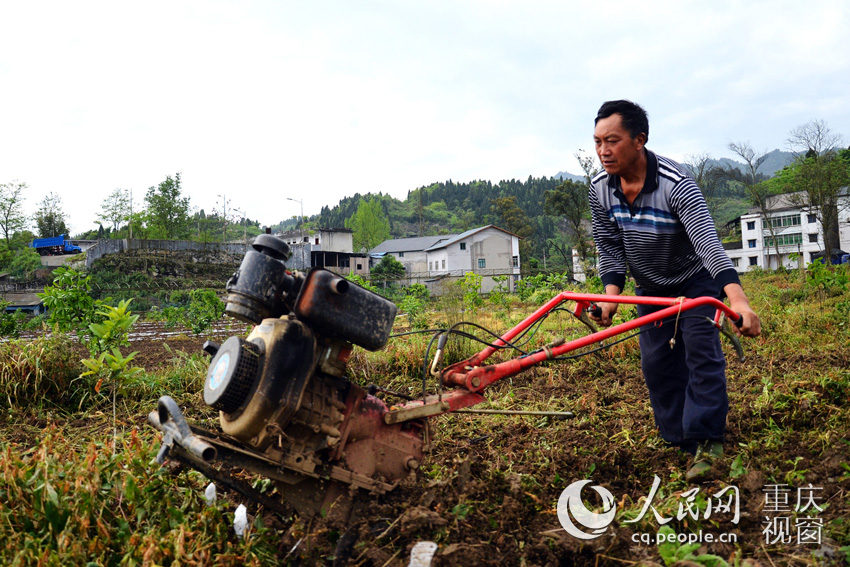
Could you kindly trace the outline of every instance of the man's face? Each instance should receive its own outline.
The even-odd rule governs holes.
[[[637,162],[643,150],[646,137],[642,134],[632,138],[629,132],[623,127],[621,114],[615,113],[608,117],[599,120],[596,124],[594,134],[595,149],[602,166],[609,175],[619,175],[628,174]]]

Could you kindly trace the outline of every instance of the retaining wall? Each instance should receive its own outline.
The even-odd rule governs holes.
[[[217,253],[229,254],[241,257],[248,249],[248,244],[225,243],[165,240],[115,239],[101,240],[87,251],[86,266],[89,270],[95,261],[103,256],[133,250],[160,250],[176,252],[181,251],[190,251],[204,254]]]

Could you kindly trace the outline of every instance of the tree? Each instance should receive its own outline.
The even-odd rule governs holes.
[[[548,214],[564,217],[571,237],[571,241],[583,263],[585,262],[589,254],[587,223],[586,216],[589,211],[588,194],[588,186],[571,180],[564,180],[556,189],[545,193],[545,209]]]
[[[355,213],[345,221],[345,227],[353,230],[353,247],[355,251],[366,251],[376,246],[390,237],[390,225],[379,198],[375,197],[370,199],[362,199],[359,204]]]
[[[4,184],[0,184],[0,228],[3,232],[7,247],[11,248],[10,238],[16,232],[25,229],[27,224],[27,219],[22,207],[23,199],[23,193],[27,186],[25,183],[17,182],[13,182]]]
[[[156,187],[150,187],[147,192],[145,198],[147,206],[146,214],[150,231],[153,235],[168,239],[180,238],[188,235],[190,223],[190,198],[181,196],[181,176],[178,172],[173,178],[169,176]]]
[[[683,164],[694,179],[701,190],[712,218],[717,222],[716,212],[718,201],[718,194],[727,177],[723,169],[712,164],[712,159],[710,155],[706,153],[702,153],[697,155],[689,156]]]
[[[61,197],[51,192],[43,198],[35,215],[35,220],[39,237],[51,237],[69,233],[68,229],[65,223],[65,216],[62,207]]]
[[[490,201],[490,210],[498,219],[499,226],[504,229],[515,234],[520,237],[519,247],[521,257],[529,259],[532,245],[530,238],[534,235],[534,228],[528,216],[523,209],[518,206],[516,196],[509,196],[507,197],[498,197]]]
[[[120,228],[121,223],[128,219],[130,212],[130,200],[129,191],[117,188],[102,202],[102,209],[96,220],[111,224],[113,233]]]
[[[591,251],[588,243],[590,236],[587,229],[587,217],[589,213],[588,193],[593,179],[599,172],[595,158],[580,149],[574,154],[584,174],[585,180],[584,184],[569,180],[565,180],[553,190],[544,192],[544,209],[547,214],[559,216],[566,221],[570,242],[578,254],[585,273],[589,273],[590,267],[588,260]],[[559,246],[557,238],[551,242],[566,260],[567,254],[563,246]],[[567,265],[572,265],[571,258]]]
[[[386,254],[376,266],[371,269],[371,280],[374,285],[381,284],[382,287],[386,287],[388,282],[391,286],[396,281],[404,277],[405,273],[405,266],[390,254]]]
[[[774,245],[778,266],[780,261],[779,246],[775,228],[769,218],[768,198],[772,195],[769,184],[760,183],[761,178],[758,169],[767,157],[764,152],[758,155],[748,142],[729,143],[729,149],[745,161],[745,170],[742,175],[730,169],[726,169],[726,174],[731,178],[740,180],[745,186],[753,203],[761,216],[763,225],[767,227]]]
[[[580,148],[574,155],[578,162],[584,174],[588,191],[590,187],[592,180],[600,171],[596,164],[597,164],[596,159],[591,155]]]
[[[799,126],[790,131],[787,142],[792,151],[796,153],[812,153],[819,155],[829,151],[833,151],[841,142],[841,137],[838,133],[833,133],[823,120],[815,120]]]
[[[807,207],[811,213],[815,214],[822,227],[824,242],[824,250],[827,260],[840,244],[838,215],[839,199],[842,187],[850,184],[850,165],[835,150],[842,138],[830,129],[824,121],[818,119],[799,126],[789,133],[788,144],[798,156],[793,168],[792,180],[794,192],[790,199],[795,205]]]
[[[805,207],[816,216],[822,227],[824,242],[824,250],[826,258],[830,258],[833,251],[839,249],[840,242],[839,229],[839,198],[841,194],[841,188],[850,184],[850,163],[834,152],[829,151],[822,154],[799,158],[794,168],[793,187],[799,192],[791,194],[790,201],[796,205]]]
[[[24,247],[14,252],[5,268],[15,277],[23,279],[30,279],[35,271],[41,268],[41,258],[34,248],[28,247]]]

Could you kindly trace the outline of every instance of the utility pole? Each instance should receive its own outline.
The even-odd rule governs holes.
[[[132,240],[133,236],[132,230],[133,218],[133,191],[130,187],[130,206],[129,229],[129,239]]]
[[[243,227],[243,239],[247,245],[247,224],[246,213],[240,209],[233,209],[234,213],[240,216],[242,221]]]
[[[300,215],[298,224],[299,230],[299,245],[301,249],[301,257],[302,263],[301,268],[306,270],[305,253],[305,246],[303,230],[303,200],[286,197],[284,199],[299,203],[301,215]]]
[[[226,238],[227,216],[227,212],[226,214],[228,200],[225,194],[217,194],[222,200],[223,233],[222,240],[223,243],[226,243]]]

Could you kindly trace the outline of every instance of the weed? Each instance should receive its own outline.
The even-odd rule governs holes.
[[[662,526],[658,531],[657,537],[659,554],[666,565],[669,566],[680,561],[688,561],[709,567],[728,567],[728,563],[719,556],[711,554],[694,554],[700,547],[700,543],[681,543],[687,539],[681,540],[677,535],[683,535],[687,536],[689,534],[676,534],[674,530],[668,526]]]
[[[61,335],[46,335],[30,341],[17,339],[0,343],[0,403],[10,408],[29,407],[41,407],[45,402],[62,407],[70,407],[82,394],[73,387],[81,369],[78,356],[73,353],[72,345],[66,337]]]
[[[743,476],[748,472],[744,465],[744,454],[738,454],[733,460],[731,464],[730,471],[730,477],[733,479],[739,478]]]

